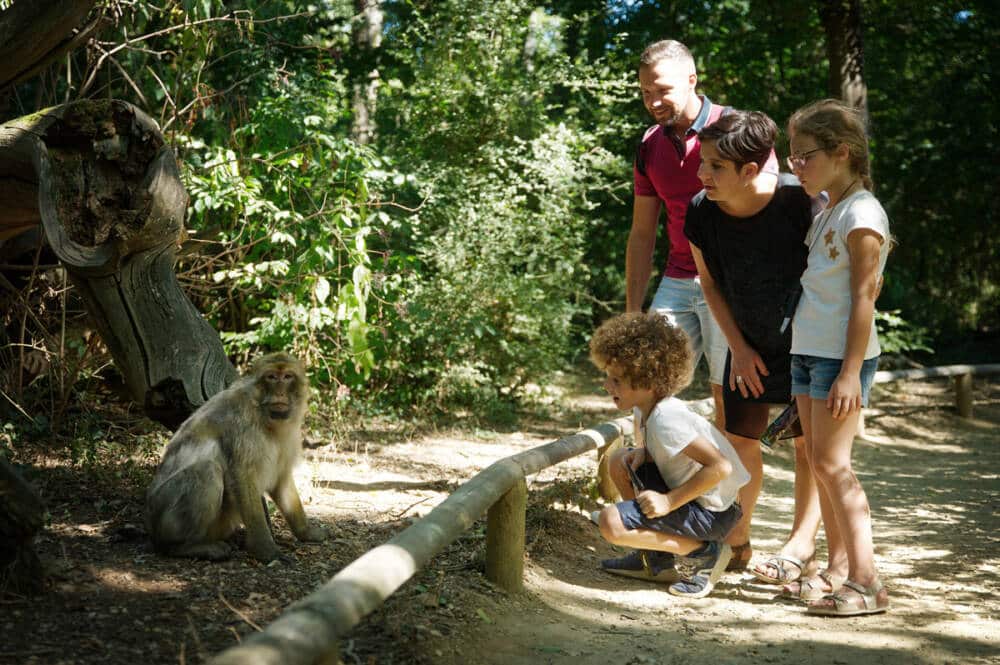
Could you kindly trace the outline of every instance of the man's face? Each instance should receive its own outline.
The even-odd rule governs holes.
[[[662,60],[652,65],[642,65],[639,70],[639,80],[644,106],[653,117],[657,124],[668,127],[678,120],[694,92],[697,78],[690,63],[676,60]]]

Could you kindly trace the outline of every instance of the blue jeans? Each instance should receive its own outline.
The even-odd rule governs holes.
[[[807,395],[814,399],[825,400],[828,396],[833,383],[839,374],[843,363],[842,359],[835,359],[792,354],[791,371],[792,382],[791,391],[792,395]],[[862,395],[862,406],[868,407],[870,391],[877,367],[878,357],[863,361],[860,376]]]
[[[709,379],[712,384],[722,385],[724,369],[728,348],[726,339],[711,313],[704,298],[699,278],[687,279],[663,277],[657,289],[649,310],[664,315],[672,325],[682,328],[689,337],[695,366],[704,353],[709,369]]]

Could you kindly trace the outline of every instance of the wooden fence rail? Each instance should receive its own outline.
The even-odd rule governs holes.
[[[519,590],[523,582],[523,568],[526,495],[525,477],[587,451],[606,447],[631,429],[631,418],[622,418],[497,461],[473,477],[420,520],[385,543],[365,553],[308,596],[294,604],[262,631],[248,636],[242,643],[224,651],[210,661],[211,665],[324,665],[338,661],[338,640],[370,613],[436,555],[472,526],[483,513],[489,511],[487,525],[487,577],[508,590]]]
[[[875,372],[874,383],[883,383],[903,379],[920,379],[953,376],[956,395],[956,406],[958,413],[961,417],[972,418],[972,375],[1000,374],[1000,364],[985,364],[981,365],[955,365],[904,370],[882,371]]]

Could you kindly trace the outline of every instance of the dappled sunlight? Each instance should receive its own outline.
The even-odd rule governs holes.
[[[794,463],[787,468],[768,464],[765,460],[764,469],[765,476],[768,485],[772,485],[777,481],[794,484]]]

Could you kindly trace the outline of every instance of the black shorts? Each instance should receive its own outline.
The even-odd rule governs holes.
[[[731,353],[727,353],[724,369],[723,386],[723,400],[726,428],[728,432],[751,439],[759,439],[768,425],[770,407],[774,405],[783,407],[789,404],[791,397],[791,354],[785,351],[777,353],[760,354],[769,372],[767,376],[759,375],[765,391],[756,398],[752,394],[745,398],[741,395],[738,385],[736,390],[730,390],[730,378]],[[802,435],[799,428],[794,436]]]

